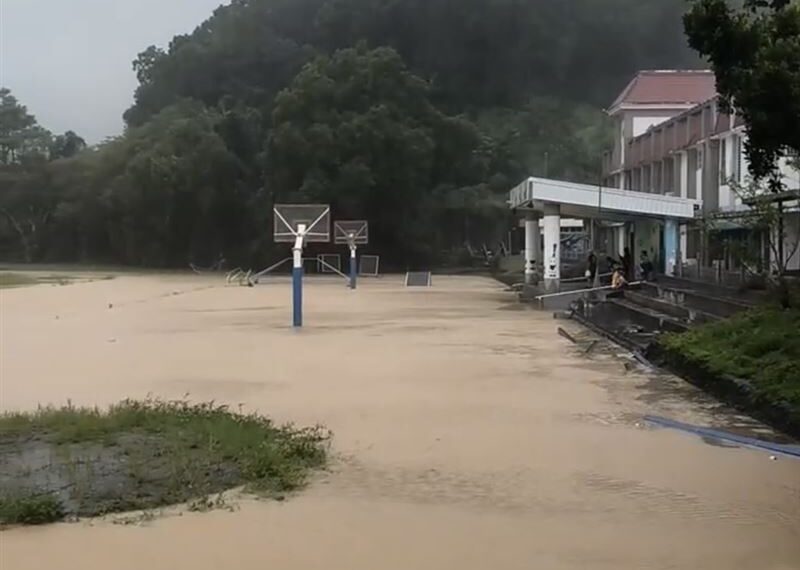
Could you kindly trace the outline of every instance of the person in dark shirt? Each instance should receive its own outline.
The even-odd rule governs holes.
[[[648,255],[647,251],[642,251],[641,255],[641,259],[640,266],[643,280],[647,281],[651,280],[654,270],[654,266]]]
[[[587,268],[586,275],[588,282],[589,287],[593,287],[596,279],[598,266],[598,262],[597,258],[594,253],[595,252],[590,252],[587,261]]]
[[[622,269],[626,280],[630,281],[633,277],[632,272],[634,264],[632,255],[629,248],[626,247],[623,254],[621,258]]]

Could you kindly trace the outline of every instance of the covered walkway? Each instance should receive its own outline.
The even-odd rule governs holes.
[[[618,244],[628,244],[629,229],[632,223],[651,220],[663,225],[663,237],[660,249],[664,257],[666,273],[672,275],[679,260],[679,225],[694,219],[701,206],[701,201],[671,196],[581,184],[531,177],[510,191],[508,203],[512,211],[525,214],[525,273],[526,283],[531,284],[536,280],[537,267],[543,267],[544,284],[547,291],[558,291],[560,287],[560,269],[561,217],[601,220],[617,224]],[[544,248],[539,242],[541,233],[540,220],[544,227]],[[548,263],[543,263],[545,255]]]

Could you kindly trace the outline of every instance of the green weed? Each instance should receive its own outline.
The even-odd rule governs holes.
[[[14,497],[0,497],[0,525],[40,525],[59,521],[64,518],[65,512],[59,500],[54,495],[26,495]]]
[[[659,341],[667,348],[678,352],[688,359],[701,364],[711,372],[749,380],[760,395],[771,400],[786,403],[800,411],[800,309],[785,310],[768,306],[747,311],[727,320],[703,326],[683,334],[667,334]]]
[[[71,509],[68,515],[87,516],[146,509],[188,502],[193,510],[205,510],[209,503],[218,509],[222,491],[241,486],[250,491],[278,498],[303,486],[310,471],[325,466],[329,433],[320,427],[301,429],[290,426],[276,426],[268,418],[255,414],[233,413],[225,406],[209,403],[194,404],[184,401],[165,401],[150,399],[143,401],[126,400],[105,410],[76,407],[70,404],[62,407],[43,407],[33,412],[0,414],[0,443],[9,444],[0,447],[0,465],[13,453],[22,454],[28,446],[49,454],[48,480],[69,488]],[[0,468],[0,477],[12,481],[22,494],[25,490],[24,464],[11,474]],[[19,518],[9,517],[9,525]]]

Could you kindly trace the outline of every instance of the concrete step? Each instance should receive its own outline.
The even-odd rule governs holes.
[[[656,333],[664,331],[669,332],[685,332],[688,328],[688,324],[670,315],[648,307],[637,304],[624,298],[610,298],[606,301],[612,305],[616,306],[619,310],[625,312],[634,324],[640,326],[645,331]]]
[[[616,305],[609,302],[603,302],[595,304],[582,306],[583,310],[576,313],[576,318],[585,324],[608,336],[616,342],[634,351],[644,351],[649,345],[655,336],[656,332],[642,328],[640,324],[636,324],[637,315],[621,309]]]
[[[673,305],[686,308],[712,317],[727,318],[753,307],[754,305],[750,302],[723,297],[716,297],[706,292],[693,289],[684,289],[658,280],[658,282],[644,284],[641,289],[641,293],[667,302]]]
[[[728,300],[744,304],[755,305],[764,301],[767,297],[766,291],[755,290],[747,289],[741,290],[717,284],[683,278],[659,275],[657,283],[663,287],[676,289],[692,291],[698,294],[708,296],[712,298]]]
[[[650,294],[645,291],[626,290],[624,293],[624,298],[637,305],[645,307],[677,319],[682,322],[689,324],[700,324],[715,321],[721,319],[718,316],[696,309],[682,305],[677,305],[667,299]]]
[[[634,350],[645,350],[656,336],[664,331],[677,332],[682,332],[688,329],[688,325],[672,315],[641,305],[619,296],[608,297],[604,302],[581,304],[576,312],[579,319],[606,334],[617,342]],[[618,292],[611,295],[619,295]]]

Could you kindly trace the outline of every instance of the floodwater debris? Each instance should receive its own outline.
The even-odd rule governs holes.
[[[559,335],[565,338],[574,344],[577,343],[576,339],[565,330],[561,327],[558,327],[557,331]]]
[[[572,320],[573,311],[569,310],[564,310],[560,311],[553,312],[553,318],[557,320]]]
[[[0,416],[0,526],[35,524],[143,510],[188,503],[193,511],[226,506],[220,493],[243,486],[244,491],[281,499],[288,493],[302,488],[311,470],[323,467],[327,459],[329,433],[321,427],[299,429],[289,426],[278,427],[261,415],[234,413],[215,403],[194,404],[184,401],[126,400],[104,411],[95,408],[51,407],[28,413],[8,413]]]

